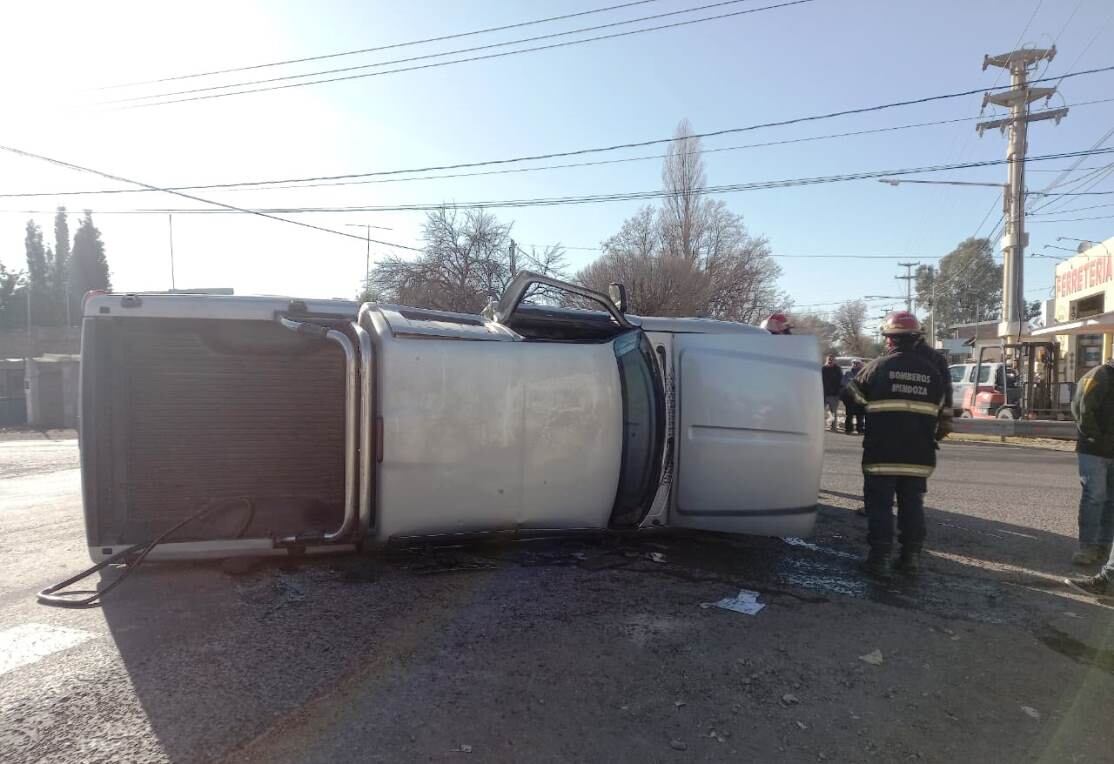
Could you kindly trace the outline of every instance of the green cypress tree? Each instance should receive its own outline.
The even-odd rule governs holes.
[[[51,284],[54,295],[54,301],[57,307],[59,323],[64,322],[68,315],[72,321],[76,316],[69,289],[71,261],[70,255],[71,245],[67,216],[65,207],[58,207],[54,222],[54,230],[55,236],[53,269],[51,275]]]
[[[104,245],[99,231],[93,223],[91,212],[87,209],[75,234],[71,257],[71,293],[79,299],[89,290],[106,290],[111,289],[110,275]]]
[[[33,220],[29,220],[26,225],[25,245],[31,305],[31,322],[35,325],[44,325],[50,319],[50,294],[48,278],[49,272],[41,229]]]

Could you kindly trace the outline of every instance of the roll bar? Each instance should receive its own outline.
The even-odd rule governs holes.
[[[634,328],[609,296],[581,286],[562,281],[530,271],[520,271],[508,286],[493,311],[493,320],[504,325],[521,303],[531,285],[540,284],[589,299],[602,305],[618,325],[625,329]]]
[[[374,367],[373,348],[370,332],[363,327],[364,319],[371,311],[371,305],[365,302],[360,309],[356,321],[352,326],[358,340],[360,360],[360,411],[359,434],[359,526],[360,536],[365,535],[373,527],[372,516],[372,479],[375,462],[372,443],[375,412],[373,406],[374,378]]]
[[[357,364],[356,349],[347,335],[340,331],[312,323],[297,321],[279,315],[278,320],[281,325],[290,330],[313,337],[334,342],[340,345],[345,355],[346,372],[345,379],[345,487],[344,516],[340,527],[332,533],[325,533],[322,538],[325,543],[334,543],[344,540],[357,524],[356,492],[354,488],[356,480],[357,427],[356,423],[357,411]],[[279,539],[277,543],[284,545],[304,544],[316,540],[296,535]]]

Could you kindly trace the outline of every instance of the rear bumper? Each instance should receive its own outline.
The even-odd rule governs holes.
[[[147,557],[147,561],[181,561],[212,560],[242,557],[275,557],[292,555],[292,550],[286,547],[276,547],[272,539],[239,539],[187,542],[175,542],[157,545]],[[305,547],[298,552],[308,554],[350,553],[356,550],[356,546],[351,544],[330,544]],[[96,563],[102,562],[113,554],[122,551],[128,545],[88,547],[90,559]]]

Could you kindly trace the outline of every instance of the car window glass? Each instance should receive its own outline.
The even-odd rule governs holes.
[[[950,374],[952,382],[954,383],[962,381],[966,371],[966,367],[960,366],[956,366],[950,368]]]
[[[983,384],[988,382],[990,378],[991,368],[989,365],[982,365],[979,370],[978,383]]]

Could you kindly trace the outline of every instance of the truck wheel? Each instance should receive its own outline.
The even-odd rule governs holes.
[[[959,418],[964,419],[969,419],[973,418],[971,411],[964,409],[961,414]]]
[[[1013,409],[1009,407],[1002,407],[997,413],[996,418],[1004,420],[1013,420],[1017,419],[1017,415]]]

